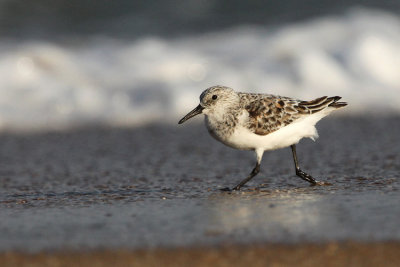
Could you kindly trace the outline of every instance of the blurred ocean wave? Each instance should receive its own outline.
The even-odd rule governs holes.
[[[66,129],[75,125],[96,124],[134,126],[151,122],[176,123],[178,119],[198,103],[198,97],[203,89],[216,84],[223,84],[242,91],[271,93],[309,99],[324,95],[340,95],[351,104],[342,114],[400,114],[400,18],[392,13],[368,9],[354,9],[342,15],[328,15],[297,23],[291,23],[275,27],[249,26],[239,26],[207,33],[187,35],[173,38],[145,36],[133,39],[124,39],[91,34],[83,43],[73,40],[55,41],[12,38],[3,39],[0,44],[0,130],[25,130]]]

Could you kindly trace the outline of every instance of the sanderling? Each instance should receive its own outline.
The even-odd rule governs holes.
[[[337,102],[342,98],[338,96],[330,97],[325,96],[309,101],[303,101],[291,98],[267,94],[244,93],[236,92],[231,88],[223,86],[214,86],[205,90],[200,96],[200,104],[180,120],[179,124],[201,113],[205,114],[205,122],[209,132],[214,138],[226,145],[240,150],[254,150],[256,155],[256,165],[249,175],[231,190],[238,190],[260,172],[260,165],[264,151],[287,147],[291,147],[297,176],[314,185],[322,185],[327,183],[317,181],[311,176],[300,169],[296,153],[296,145],[302,138],[307,137],[313,140],[319,136],[314,124],[334,110],[346,106],[347,102]]]

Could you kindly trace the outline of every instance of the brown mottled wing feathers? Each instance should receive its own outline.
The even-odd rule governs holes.
[[[248,127],[255,133],[259,135],[266,135],[279,129],[291,123],[302,116],[308,114],[313,114],[329,107],[339,108],[348,104],[343,102],[336,102],[341,98],[337,96],[333,97],[324,96],[311,101],[302,101],[280,96],[257,94],[244,94],[240,93],[241,100],[249,114],[249,118]]]
[[[288,125],[300,116],[293,104],[298,102],[288,98],[269,95],[247,95],[247,104],[244,108],[248,111],[249,115],[249,128],[255,133],[259,135],[266,135],[272,132],[277,130],[282,127]]]

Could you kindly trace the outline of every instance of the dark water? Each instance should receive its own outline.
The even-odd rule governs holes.
[[[294,175],[290,149],[284,149],[265,153],[261,172],[242,192],[224,193],[217,189],[236,184],[252,169],[254,159],[251,152],[232,150],[211,139],[202,125],[191,123],[181,126],[150,126],[133,129],[85,129],[59,133],[27,134],[1,134],[0,142],[0,251],[19,249],[30,251],[93,248],[136,248],[166,246],[225,244],[316,242],[347,240],[373,241],[388,240],[400,240],[400,228],[398,224],[400,217],[400,159],[399,153],[400,117],[382,118],[329,118],[319,123],[320,137],[316,143],[305,139],[298,145],[298,155],[302,168],[321,180],[332,182],[331,186],[310,186]]]
[[[160,35],[165,37],[219,30],[226,28],[245,24],[260,25],[273,25],[307,19],[320,16],[341,14],[351,8],[369,8],[386,10],[395,13],[400,11],[400,2],[389,0],[378,1],[374,0],[365,1],[347,0],[334,1],[324,0],[318,0],[297,1],[293,0],[273,1],[263,1],[259,0],[243,1],[211,0],[213,1],[198,0],[184,1],[180,0],[162,1],[136,1],[122,0],[114,1],[102,0],[98,1],[84,0],[65,0],[51,1],[47,0],[27,1],[0,1],[0,33],[3,38],[11,37],[40,39],[41,38],[66,38],[71,41],[91,35],[104,35],[122,38],[134,38],[151,35]]]

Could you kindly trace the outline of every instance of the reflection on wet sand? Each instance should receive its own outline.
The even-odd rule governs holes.
[[[254,191],[254,192],[235,193],[227,196],[212,196],[211,201],[214,206],[212,213],[210,227],[215,231],[227,234],[233,234],[236,232],[246,232],[255,238],[263,236],[273,240],[277,239],[276,233],[282,232],[286,232],[294,237],[298,237],[308,232],[311,232],[313,228],[318,228],[321,221],[321,214],[326,207],[322,196],[315,194],[300,194],[296,192],[280,192],[266,193]]]

